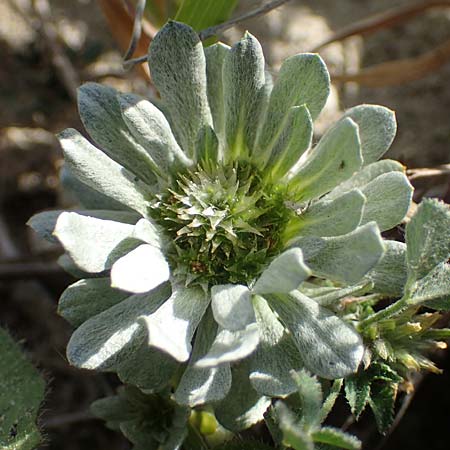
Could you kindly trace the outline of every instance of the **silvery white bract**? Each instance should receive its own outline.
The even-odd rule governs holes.
[[[217,418],[229,429],[244,429],[261,418],[272,396],[285,396],[297,390],[289,372],[304,367],[323,378],[340,378],[356,371],[363,355],[362,339],[351,325],[326,308],[326,303],[373,281],[367,275],[377,264],[386,249],[379,231],[390,229],[403,219],[409,207],[412,189],[400,164],[391,160],[376,161],[388,150],[397,129],[393,112],[380,106],[364,105],[352,108],[313,146],[313,124],[329,95],[329,75],[321,58],[315,54],[299,54],[286,59],[275,81],[267,74],[260,43],[248,32],[233,48],[219,43],[204,49],[195,31],[183,24],[169,21],[156,36],[148,52],[152,78],[162,98],[156,103],[91,82],[79,88],[79,112],[94,145],[75,130],[66,130],[60,136],[65,158],[63,183],[76,194],[86,211],[40,213],[30,223],[39,234],[60,241],[66,252],[60,263],[82,279],[63,292],[58,311],[76,327],[67,349],[68,359],[76,367],[117,372],[122,381],[153,393],[174,382],[172,376],[182,362],[187,366],[174,388],[176,402],[192,406],[214,401]],[[310,276],[329,279],[343,288],[324,304],[297,289]]]

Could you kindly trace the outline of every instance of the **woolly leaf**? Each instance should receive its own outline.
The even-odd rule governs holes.
[[[261,275],[253,287],[253,292],[258,294],[271,293],[287,293],[297,288],[303,281],[309,277],[311,272],[308,267],[304,264],[302,251],[298,248],[290,248],[273,260],[265,271]]]
[[[271,403],[270,399],[259,394],[253,389],[249,379],[249,364],[247,360],[234,366],[232,370],[232,384],[228,395],[222,400],[216,404],[214,409],[217,420],[226,428],[232,431],[241,431],[262,420],[265,412]]]
[[[388,230],[401,222],[407,213],[411,202],[413,189],[407,178],[403,173],[397,172],[390,172],[379,176],[362,188],[362,192],[366,198],[366,202],[361,223],[364,224],[375,220],[381,231]]]
[[[354,231],[342,236],[325,238],[313,237],[305,237],[295,242],[295,245],[301,248],[307,266],[311,268],[314,274],[342,282],[350,284],[356,283],[376,265],[384,253],[384,245],[378,228],[374,222],[372,222],[358,228]]]
[[[284,327],[277,318],[263,298],[259,296],[253,296],[253,304],[259,331],[260,341],[255,353],[250,356],[251,363],[250,380],[253,387],[261,394],[273,397],[279,397],[288,395],[297,390],[297,386],[291,375],[291,370],[300,370],[303,366],[301,358],[292,338]]]
[[[299,396],[301,403],[301,425],[307,429],[313,428],[320,425],[323,396],[322,388],[316,377],[310,375],[310,374],[303,370],[297,373],[292,371],[292,375],[296,383]]]
[[[450,213],[447,205],[439,201],[428,199],[424,199],[419,206],[416,213],[406,227],[407,260],[409,276],[410,280],[415,281],[427,275],[434,267],[448,259],[450,255]]]
[[[169,112],[172,128],[181,147],[188,157],[195,160],[195,145],[199,131],[205,126],[213,124],[207,98],[206,85],[206,64],[202,44],[196,32],[190,26],[170,20],[156,35],[149,48],[149,63],[152,79],[161,96],[161,98]]]
[[[287,329],[291,332],[305,365],[312,373],[328,379],[342,378],[356,371],[363,355],[363,346],[361,338],[354,328],[325,308],[318,305],[314,300],[310,299],[299,292],[294,292],[288,295],[280,295],[267,297],[270,305],[277,313]]]
[[[147,198],[151,195],[151,191],[149,187],[139,182],[133,174],[111,159],[101,151],[92,145],[79,133],[75,130],[71,129],[67,129],[59,135],[60,141],[64,154],[65,164],[70,172],[75,176],[83,183],[91,188],[140,213],[145,216],[147,213]]]
[[[359,105],[346,111],[344,117],[348,117],[358,124],[364,165],[370,164],[376,161],[386,153],[393,141],[397,130],[397,126],[394,112],[382,106],[376,105]]]
[[[324,135],[317,146],[313,150],[302,166],[298,169],[295,175],[290,181],[289,185],[293,192],[293,196],[296,201],[306,201],[324,194],[328,192],[333,188],[352,176],[362,165],[362,159],[357,125],[349,118],[339,122]]]
[[[223,96],[225,104],[225,127],[227,150],[225,156],[225,161],[233,161],[240,155],[248,155],[253,148],[256,133],[256,129],[262,108],[261,102],[264,98],[264,87],[265,83],[264,60],[261,46],[254,36],[247,32],[244,37],[227,52],[223,64]]]
[[[78,88],[78,107],[81,119],[86,129],[97,145],[112,159],[150,185],[156,183],[156,178],[152,170],[155,166],[153,160],[131,133],[123,119],[117,96],[118,92],[113,88],[96,83],[86,83]]]
[[[433,301],[439,300],[442,298],[450,298],[450,265],[442,262],[433,269],[424,277],[418,281],[414,290],[408,302],[411,304],[419,304],[424,303],[424,306],[429,306],[433,307]]]
[[[321,427],[320,429],[312,432],[312,437],[315,442],[321,443],[337,447],[340,449],[355,450],[361,449],[362,443],[355,437],[338,429],[330,427]]]

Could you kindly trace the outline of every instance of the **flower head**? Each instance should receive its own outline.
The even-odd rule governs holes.
[[[88,210],[82,211],[41,213],[31,220],[32,227],[48,237],[56,236],[67,252],[63,264],[83,278],[64,292],[58,309],[76,328],[68,346],[68,361],[81,368],[116,371],[123,381],[154,392],[172,383],[175,401],[192,406],[214,401],[217,418],[229,429],[242,429],[261,417],[268,404],[267,396],[284,396],[297,389],[288,371],[304,367],[324,378],[339,378],[356,371],[364,352],[361,338],[352,326],[325,306],[332,300],[373,284],[367,274],[383,256],[384,246],[380,233],[400,223],[409,208],[412,189],[399,163],[388,160],[377,162],[390,146],[396,132],[394,113],[383,107],[367,105],[352,108],[312,147],[313,123],[327,101],[330,75],[317,54],[298,54],[285,61],[275,83],[267,73],[260,43],[248,33],[232,48],[220,43],[204,49],[195,32],[186,25],[170,21],[156,36],[149,50],[151,77],[162,98],[156,103],[89,82],[79,89],[79,109],[83,124],[97,147],[72,129],[60,134],[65,157],[64,181]],[[311,276],[330,280],[335,284],[326,301],[307,294],[314,291],[305,281]],[[187,363],[180,380],[171,379],[180,363]]]

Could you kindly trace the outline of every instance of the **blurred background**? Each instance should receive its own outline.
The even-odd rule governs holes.
[[[128,449],[128,443],[117,434],[106,430],[102,422],[92,419],[86,411],[93,400],[113,393],[118,381],[111,375],[93,374],[71,368],[65,361],[65,346],[72,330],[56,313],[57,299],[64,288],[73,280],[54,263],[62,250],[38,239],[24,224],[33,213],[46,209],[71,207],[74,201],[61,191],[57,175],[62,165],[61,152],[55,134],[69,126],[83,130],[77,114],[76,87],[83,82],[94,81],[110,85],[124,92],[131,91],[149,97],[155,96],[145,65],[137,65],[127,72],[123,68],[122,59],[131,39],[136,2],[132,0],[1,0],[0,8],[0,325],[6,327],[23,345],[48,382],[48,391],[40,419],[47,441],[42,448],[70,450],[87,449]],[[450,1],[380,0],[291,0],[266,14],[239,23],[220,34],[223,41],[233,44],[247,28],[263,45],[269,70],[275,75],[283,59],[298,52],[318,51],[328,64],[333,83],[332,95],[316,126],[317,137],[349,107],[362,103],[380,103],[396,111],[399,133],[388,155],[408,166],[411,179],[416,188],[415,201],[426,195],[450,201]],[[427,375],[417,380],[415,397],[400,395],[398,417],[402,418],[387,437],[378,436],[370,412],[356,425],[347,421],[349,412],[343,404],[332,420],[339,426],[344,423],[365,442],[365,449],[413,449],[446,450],[450,447],[450,361],[445,351],[434,357],[445,373],[441,376]],[[272,2],[259,0],[230,0],[226,8],[211,22],[198,20],[195,10],[206,0],[148,0],[141,37],[133,56],[144,55],[152,37],[169,16],[192,21],[198,31],[230,17],[238,17]]]

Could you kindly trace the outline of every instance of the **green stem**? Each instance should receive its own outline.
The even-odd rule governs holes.
[[[188,423],[188,434],[183,444],[183,450],[210,450],[210,446],[206,443],[198,429],[190,423]]]
[[[384,319],[388,319],[401,312],[408,307],[408,302],[409,296],[404,296],[396,302],[381,310],[375,313],[363,320],[359,323],[358,328],[361,330],[372,324],[380,321]]]

